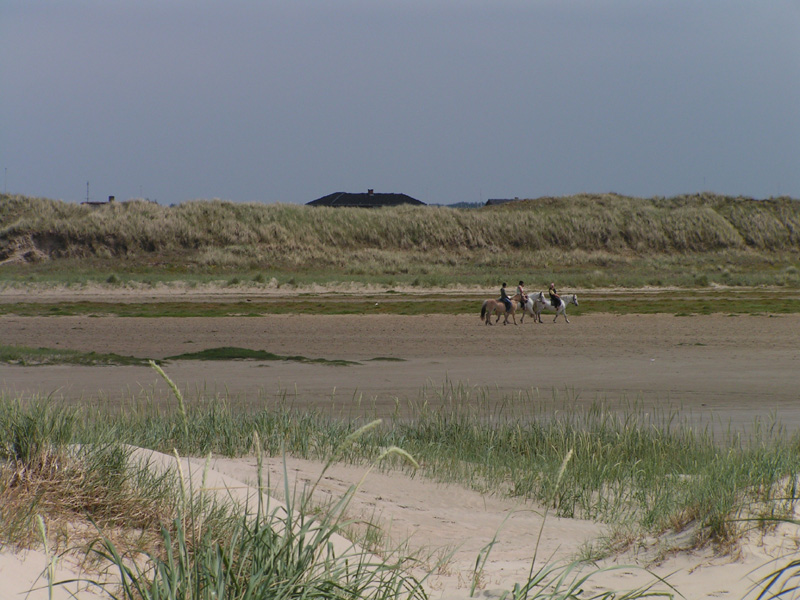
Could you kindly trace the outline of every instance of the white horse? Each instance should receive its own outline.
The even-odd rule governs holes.
[[[556,313],[554,320],[555,323],[559,315],[563,315],[566,322],[569,323],[566,313],[566,306],[571,303],[578,307],[578,300],[576,294],[561,296],[561,301],[558,307],[554,308],[549,300],[545,298],[544,292],[540,292],[535,295],[529,295],[528,301],[524,307],[523,314],[520,321],[524,323],[524,318],[525,314],[533,316],[534,320],[542,323],[541,314],[542,310],[552,311]]]
[[[534,320],[534,322],[541,322],[540,315],[535,310],[536,303],[542,303],[545,301],[543,292],[539,292],[537,295],[529,294],[526,303],[521,306],[522,310],[521,323],[524,323],[524,317],[527,315],[531,316]]]

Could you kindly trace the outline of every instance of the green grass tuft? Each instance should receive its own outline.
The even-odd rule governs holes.
[[[347,366],[361,364],[357,362],[339,359],[310,358],[298,355],[284,356],[265,351],[234,347],[219,347],[167,357],[165,360],[212,360],[216,361],[235,360],[287,361],[321,364],[335,366]]]
[[[0,363],[4,363],[25,366],[38,366],[62,364],[89,366],[148,366],[148,359],[144,359],[110,353],[84,352],[74,350],[45,348],[33,348],[22,346],[0,346]]]

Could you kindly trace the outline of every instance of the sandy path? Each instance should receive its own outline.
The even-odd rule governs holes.
[[[575,560],[584,546],[603,535],[604,526],[577,519],[560,519],[546,514],[543,507],[513,499],[481,494],[453,485],[442,484],[396,472],[385,473],[362,466],[335,465],[323,475],[320,463],[290,458],[285,463],[291,490],[300,490],[319,479],[316,497],[320,504],[338,500],[352,484],[359,486],[347,511],[351,519],[380,524],[385,533],[384,544],[389,549],[403,547],[421,560],[420,576],[426,573],[440,560],[446,557],[442,566],[434,570],[425,585],[431,599],[467,600],[478,556],[494,541],[478,580],[477,598],[497,598],[516,584],[526,582],[535,555],[534,571]],[[795,552],[798,544],[796,527],[783,526],[765,535],[746,540],[737,559],[716,556],[709,550],[667,553],[665,558],[653,562],[658,552],[667,547],[678,549],[690,539],[688,535],[673,535],[647,546],[584,568],[581,575],[596,572],[583,587],[586,592],[598,593],[610,590],[630,590],[654,584],[661,591],[675,591],[655,580],[655,575],[665,579],[687,599],[742,599],[760,578],[784,562],[769,562],[788,552]],[[253,458],[213,460],[212,468],[235,480],[253,484],[257,483],[257,462]],[[284,477],[284,462],[280,457],[264,461],[263,479],[281,499]],[[608,569],[597,574],[596,568]]]

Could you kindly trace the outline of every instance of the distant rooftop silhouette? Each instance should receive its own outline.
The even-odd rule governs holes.
[[[396,206],[405,204],[423,206],[426,204],[405,194],[391,193],[376,193],[371,188],[364,193],[336,192],[309,202],[306,204],[313,206],[350,207],[376,208],[388,206]]]
[[[516,197],[512,199],[488,199],[485,204],[486,206],[490,206],[504,204],[521,200],[519,197]]]

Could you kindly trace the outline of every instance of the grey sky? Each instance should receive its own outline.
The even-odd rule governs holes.
[[[0,0],[0,163],[7,192],[81,201],[89,180],[92,199],[148,197],[163,204],[201,198],[303,203],[335,191],[401,192],[434,203],[609,191],[646,197],[704,191],[760,197],[800,194],[800,4],[799,0],[737,1],[395,0],[166,1],[162,0]]]

